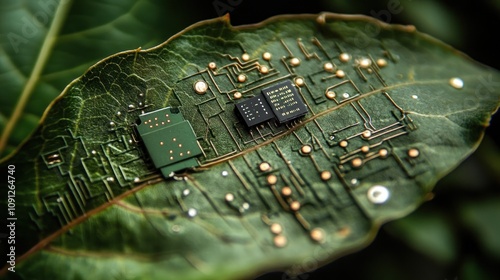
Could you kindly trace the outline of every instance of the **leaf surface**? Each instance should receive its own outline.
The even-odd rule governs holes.
[[[8,155],[26,138],[35,130],[44,111],[51,101],[59,95],[66,85],[99,60],[116,52],[142,47],[147,48],[157,45],[189,23],[188,19],[180,16],[188,8],[181,4],[174,4],[158,0],[136,1],[129,0],[121,1],[88,1],[56,0],[29,1],[23,0],[0,4],[0,30],[2,37],[0,48],[0,82],[2,86],[2,93],[0,97],[0,158]]]
[[[291,274],[306,272],[351,251],[360,249],[371,241],[381,223],[407,215],[425,200],[437,180],[450,171],[477,147],[491,116],[498,108],[500,75],[497,71],[475,62],[452,48],[409,27],[385,24],[366,17],[324,14],[276,17],[257,25],[233,27],[225,17],[195,24],[158,47],[116,54],[91,67],[83,76],[72,82],[48,110],[41,126],[16,154],[2,163],[2,170],[13,164],[16,169],[17,262],[15,275],[30,279],[42,275],[46,278],[229,279],[253,276],[263,271],[282,269]],[[200,152],[196,166],[177,173],[171,178],[164,178],[150,160],[156,154],[144,146],[145,135],[138,132],[137,126],[150,124],[143,115],[166,107],[176,108],[171,114],[182,115],[192,126]],[[248,128],[235,110],[236,105],[260,94],[261,90],[288,80],[293,83],[308,110],[306,115],[285,123],[270,120]],[[187,136],[171,128],[164,138],[174,142]]]

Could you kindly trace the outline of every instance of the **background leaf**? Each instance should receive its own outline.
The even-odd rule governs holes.
[[[386,225],[385,229],[396,238],[401,238],[403,242],[407,242],[408,246],[423,254],[428,254],[428,257],[434,259],[439,262],[446,263],[450,263],[454,261],[457,253],[457,241],[453,233],[452,227],[447,217],[435,210],[431,209],[426,212],[423,210],[413,214],[399,221]]]

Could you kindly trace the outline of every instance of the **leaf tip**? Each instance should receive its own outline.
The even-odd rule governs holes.
[[[318,24],[323,25],[326,23],[326,17],[328,13],[327,12],[323,12],[321,13],[317,16],[316,21]]]
[[[230,15],[231,14],[227,13],[222,16],[220,18],[221,21],[226,23],[229,24],[230,24]]]

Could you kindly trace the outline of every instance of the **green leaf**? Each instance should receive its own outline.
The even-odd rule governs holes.
[[[407,13],[408,17],[408,20],[421,29],[428,30],[428,33],[447,42],[453,46],[464,45],[463,38],[460,31],[466,28],[458,15],[454,13],[448,12],[449,7],[440,2],[425,0],[418,3],[408,1],[405,3],[407,6],[407,11],[412,11]],[[433,18],[432,25],[429,20],[429,18]]]
[[[484,263],[478,260],[476,256],[468,256],[464,261],[460,272],[460,276],[455,277],[454,279],[459,279],[472,280],[479,279],[490,280],[497,279],[498,273],[493,271],[487,267]]]
[[[44,111],[51,101],[57,97],[67,84],[80,75],[90,66],[102,58],[117,52],[141,47],[145,48],[157,45],[191,22],[181,14],[192,13],[190,7],[159,0],[135,1],[131,0],[119,1],[90,1],[54,0],[32,1],[2,1],[0,8],[0,32],[2,36],[0,48],[0,82],[2,86],[2,93],[0,97],[0,158],[10,153],[35,130]],[[171,11],[167,16],[164,11]]]
[[[498,109],[500,76],[497,71],[475,62],[452,48],[409,27],[385,24],[367,17],[324,14],[276,17],[258,25],[232,28],[227,17],[197,23],[156,48],[119,53],[102,61],[71,83],[49,109],[40,127],[16,154],[1,163],[2,170],[16,166],[16,277],[63,279],[85,278],[102,279],[117,278],[228,279],[254,276],[264,271],[282,269],[293,275],[314,269],[340,256],[368,245],[383,222],[405,216],[426,200],[436,181],[455,167],[478,146],[492,113]],[[259,94],[263,88],[273,87],[286,80],[293,82],[308,110],[306,116],[281,124],[273,119],[248,129],[235,110],[235,105]],[[164,140],[169,146],[179,138],[180,145],[193,143],[201,149],[192,167],[165,179],[149,158],[163,153]],[[190,123],[196,139],[152,118],[151,127],[165,125],[169,132],[152,134],[160,142],[156,148],[145,147],[146,134],[136,127],[150,124],[145,114],[166,108],[178,118],[183,117],[183,131]],[[2,271],[7,278],[12,276],[6,265]],[[173,164],[164,163],[168,169],[175,169]],[[7,208],[5,196],[0,203]],[[267,61],[265,51],[273,56]]]
[[[390,234],[406,243],[410,247],[416,251],[426,255],[429,257],[442,263],[448,264],[454,261],[457,253],[457,241],[453,231],[453,227],[446,216],[434,209],[436,211],[418,211],[402,219],[389,223],[384,227]]]
[[[498,238],[500,231],[500,222],[498,218],[500,211],[500,198],[498,197],[493,197],[481,201],[467,202],[462,205],[460,210],[461,217],[465,226],[474,236],[480,246],[482,251],[494,258],[498,260],[500,259],[500,242]]]

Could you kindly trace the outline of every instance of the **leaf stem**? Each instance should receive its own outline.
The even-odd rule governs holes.
[[[61,0],[58,5],[51,25],[44,40],[33,69],[26,84],[25,85],[15,108],[10,118],[7,123],[0,139],[0,154],[4,151],[8,143],[11,133],[21,117],[25,107],[31,96],[39,80],[43,70],[49,58],[58,35],[66,18],[67,13],[72,5],[73,0]]]

